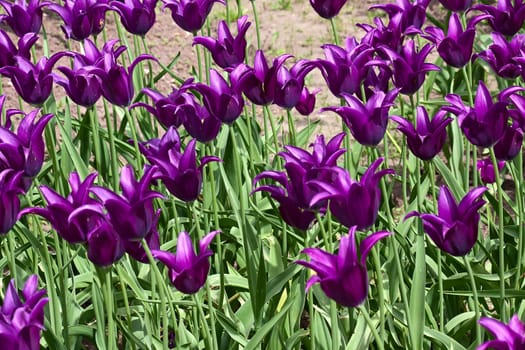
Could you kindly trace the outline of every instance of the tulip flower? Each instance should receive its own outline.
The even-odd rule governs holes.
[[[313,70],[317,65],[315,62],[306,60],[300,60],[294,64],[290,70],[283,65],[279,66],[276,71],[276,79],[275,94],[273,103],[285,109],[292,109],[299,103],[304,86],[304,80],[307,74]]]
[[[357,26],[366,31],[366,33],[361,40],[361,44],[366,44],[374,48],[378,48],[382,46],[386,46],[395,52],[399,52],[403,48],[402,44],[405,36],[413,33],[403,33],[403,13],[397,13],[391,17],[387,25],[385,25],[380,17],[375,17],[373,21],[375,25],[365,24],[357,24]]]
[[[493,103],[491,94],[483,82],[484,81],[480,81],[477,90],[473,107],[466,106],[458,95],[450,94],[444,99],[452,105],[441,107],[446,111],[453,113],[458,117],[458,123],[467,139],[474,145],[481,147],[491,147],[502,137],[509,118],[509,113],[506,107],[507,105],[506,98],[522,88],[517,87],[513,87],[503,90],[498,96],[498,101]]]
[[[15,56],[16,64],[13,66],[6,66],[0,69],[0,74],[10,78],[13,85],[16,91],[21,98],[29,104],[40,105],[44,103],[51,94],[53,83],[53,79],[52,68],[58,60],[66,54],[65,52],[59,52],[54,54],[50,58],[44,57],[40,58],[36,65],[29,60],[21,56]]]
[[[404,32],[411,33],[420,30],[426,19],[426,10],[431,0],[417,0],[413,3],[408,0],[396,0],[396,4],[382,4],[371,6],[369,10],[379,9],[385,11],[388,15],[390,19],[396,15],[401,13],[401,31]]]
[[[393,81],[395,86],[400,89],[399,92],[403,94],[410,95],[414,94],[420,88],[424,81],[426,72],[440,70],[440,68],[433,64],[424,62],[432,49],[433,45],[427,44],[419,51],[416,49],[414,40],[408,40],[399,54],[386,46],[381,47],[379,50],[387,56],[391,62],[393,67]]]
[[[245,37],[247,30],[251,24],[248,20],[248,16],[242,16],[237,21],[237,36],[233,37],[225,20],[219,22],[218,29],[218,38],[214,39],[210,37],[196,36],[193,40],[193,45],[201,45],[209,50],[215,63],[220,67],[226,70],[230,70],[234,68],[239,64],[244,62],[247,43]]]
[[[108,0],[64,0],[62,6],[55,3],[47,2],[49,10],[50,10],[58,14],[62,19],[64,23],[61,27],[66,36],[66,38],[81,41],[87,38],[91,35],[97,35],[102,31],[105,21],[105,13],[109,8],[107,4]]]
[[[40,350],[40,334],[44,326],[44,307],[48,302],[48,298],[44,297],[47,293],[45,289],[38,289],[38,275],[32,275],[26,281],[22,290],[21,299],[18,291],[15,286],[15,279],[11,280],[7,288],[3,302],[0,309],[0,338],[2,342],[2,348],[9,350],[14,349]]]
[[[386,231],[377,232],[366,237],[359,246],[359,257],[355,241],[355,236],[356,226],[349,228],[349,235],[341,238],[338,254],[331,254],[319,248],[306,248],[301,251],[310,257],[310,261],[301,260],[297,260],[296,263],[302,265],[315,271],[317,273],[307,281],[306,290],[312,287],[315,283],[319,283],[321,288],[326,295],[340,305],[347,307],[357,307],[365,300],[368,294],[368,289],[369,283],[366,265],[366,259],[370,251],[378,241],[392,234]]]
[[[180,149],[181,145],[179,136],[175,128],[170,127],[164,136],[160,139],[154,139],[139,145],[141,151],[152,165],[156,165],[156,169],[152,176],[154,180],[160,179],[166,187],[168,191],[178,198],[184,201],[189,202],[197,199],[201,191],[202,183],[202,170],[205,165],[212,161],[220,161],[220,158],[212,156],[207,156],[200,159],[200,166],[197,167],[196,151],[196,139],[190,140],[183,153]]]
[[[172,18],[177,25],[182,29],[188,32],[195,33],[202,28],[208,15],[212,8],[214,2],[218,2],[226,6],[225,0],[163,0],[164,4],[164,8],[170,8]]]
[[[317,192],[310,201],[310,205],[325,201],[329,199],[329,208],[333,216],[342,224],[349,228],[356,225],[358,230],[365,230],[374,224],[377,218],[380,205],[381,193],[379,186],[380,179],[385,175],[394,173],[394,169],[386,169],[376,172],[376,171],[384,159],[379,157],[370,166],[362,176],[359,182],[352,180],[347,170],[339,167],[332,167],[326,171],[331,173],[332,183],[326,181],[314,180],[308,182],[308,184],[316,188]]]
[[[521,28],[525,20],[525,5],[522,0],[498,0],[496,7],[483,4],[479,4],[472,7],[472,10],[477,10],[489,15],[488,21],[493,30],[507,36],[514,36]]]
[[[212,115],[208,110],[208,109],[198,103],[193,95],[189,93],[185,93],[178,101],[180,104],[177,108],[177,119],[179,114],[184,127],[188,134],[200,142],[205,143],[209,142],[215,139],[219,132],[222,124],[221,120]]]
[[[97,186],[91,187],[91,192],[95,194],[101,201],[108,215],[113,226],[122,239],[129,241],[139,241],[143,238],[153,229],[153,225],[155,221],[155,211],[153,207],[153,199],[164,197],[159,193],[149,189],[154,174],[157,168],[148,166],[139,182],[134,176],[132,166],[128,165],[122,169],[120,180],[120,185],[122,189],[122,196],[104,187]]]
[[[143,263],[149,263],[149,259],[143,245],[143,241],[131,241],[125,240],[124,245],[126,253],[136,260]],[[159,234],[156,227],[157,225],[158,218],[160,215],[160,210],[158,210],[155,216],[155,221],[151,229],[144,239],[150,251],[156,250],[160,250],[160,241]]]
[[[57,67],[57,69],[64,74],[65,78],[57,74],[54,74],[54,79],[57,84],[63,87],[67,95],[75,103],[82,106],[89,107],[93,106],[98,101],[102,94],[101,86],[97,77],[90,68],[84,68],[72,69],[66,66]]]
[[[480,174],[481,181],[486,184],[494,183],[496,182],[495,171],[493,163],[490,158],[485,158],[477,161],[477,168]],[[498,169],[500,172],[504,169],[505,161],[498,161]]]
[[[489,17],[488,15],[476,16],[469,21],[465,30],[463,30],[459,16],[456,12],[450,16],[447,35],[445,35],[442,29],[432,26],[425,29],[427,35],[423,35],[426,38],[437,46],[437,50],[441,58],[448,64],[459,69],[468,63],[471,57],[476,29],[475,28],[476,23],[485,18]]]
[[[326,19],[330,19],[338,15],[342,8],[348,0],[310,0],[310,3],[313,8],[321,17]]]
[[[178,237],[177,244],[177,249],[175,254],[160,250],[152,250],[153,257],[154,257],[162,262],[168,268],[170,279],[175,288],[181,292],[187,294],[194,294],[204,285],[210,268],[210,264],[208,258],[213,255],[213,251],[208,248],[211,242],[220,231],[212,231],[202,238],[199,242],[199,251],[198,255],[196,254],[189,234],[185,232],[181,232]]]
[[[42,8],[49,4],[46,2],[40,2],[40,0],[15,0],[17,1],[0,0],[0,4],[5,10],[6,14],[0,15],[0,23],[5,21],[11,28],[16,35],[21,38],[26,34],[31,33],[38,34],[42,26],[42,17],[43,15]]]
[[[416,112],[416,127],[409,121],[399,116],[393,116],[390,118],[399,124],[398,129],[406,135],[408,147],[415,156],[423,160],[429,160],[435,157],[442,149],[446,139],[446,126],[452,122],[452,118],[446,117],[446,112],[441,111],[436,114],[431,121],[425,108],[418,105]]]
[[[16,65],[16,56],[21,56],[29,60],[31,56],[31,48],[35,43],[39,39],[37,35],[33,33],[28,33],[21,37],[18,41],[18,49],[12,41],[10,37],[4,30],[0,29],[0,52],[2,52],[2,55],[0,55],[0,68],[7,66],[12,66]]]
[[[478,235],[478,229],[480,217],[478,211],[486,202],[480,198],[487,189],[484,187],[478,187],[471,190],[463,198],[458,205],[449,188],[441,185],[438,202],[438,215],[414,212],[408,214],[404,219],[414,216],[419,216],[423,222],[424,231],[429,235],[432,240],[442,251],[455,256],[463,256],[469,253],[476,242]]]
[[[447,9],[451,11],[458,12],[464,11],[469,9],[470,8],[472,4],[472,0],[439,0],[440,3]]]
[[[523,142],[525,127],[525,98],[519,95],[514,94],[509,97],[515,107],[515,108],[508,110],[511,117],[511,122],[506,124],[504,128],[503,135],[496,143],[493,148],[495,155],[498,160],[504,160],[509,161],[515,158],[519,154],[520,154]]]
[[[508,325],[498,320],[486,317],[481,317],[478,323],[487,329],[496,339],[485,342],[477,347],[476,350],[498,349],[501,350],[517,350],[525,348],[525,323],[521,321],[517,314],[510,319]]]
[[[20,201],[18,195],[24,192],[19,186],[20,182],[21,182],[22,172],[16,172],[11,169],[5,169],[0,172],[0,236],[6,234],[16,224],[20,209]]]
[[[338,114],[349,128],[353,136],[360,144],[368,146],[375,146],[381,142],[385,134],[388,122],[388,111],[397,95],[399,90],[395,89],[387,93],[379,91],[369,98],[365,104],[355,96],[344,94],[344,98],[348,106],[336,107],[327,107],[322,109],[322,111],[332,111]]]
[[[203,97],[205,106],[211,115],[225,123],[230,124],[234,122],[239,117],[243,110],[244,102],[242,95],[237,89],[229,86],[223,76],[213,69],[210,69],[210,85],[199,83],[193,84],[192,88],[198,91]]]
[[[124,26],[129,33],[141,36],[143,36],[151,29],[155,22],[156,18],[156,11],[157,0],[126,0],[122,1],[110,1],[110,8],[119,13],[122,25]]]
[[[315,107],[316,99],[315,95],[321,91],[317,89],[311,93],[309,91],[306,86],[301,90],[301,94],[297,103],[294,108],[302,115],[306,116],[310,115],[313,111]]]
[[[363,81],[369,69],[367,63],[372,60],[373,50],[368,44],[359,44],[354,37],[346,39],[346,47],[342,48],[336,45],[328,44],[322,46],[326,59],[321,59],[317,60],[317,64],[332,94],[338,97],[342,97],[343,93],[352,94],[358,92]]]
[[[487,50],[481,52],[476,56],[487,62],[497,75],[503,78],[510,79],[514,79],[523,74],[524,71],[523,66],[525,62],[525,58],[523,56],[523,52],[525,52],[525,34],[516,34],[508,41],[503,35],[497,32],[490,33],[492,34],[493,44],[489,46]]]

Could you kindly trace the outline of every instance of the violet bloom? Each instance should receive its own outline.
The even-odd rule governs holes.
[[[525,348],[525,323],[520,320],[516,313],[509,321],[508,325],[498,320],[486,317],[481,317],[478,323],[487,329],[496,339],[484,342],[484,343],[477,347],[477,350],[498,349],[496,350],[519,350]]]
[[[358,44],[357,39],[348,37],[346,40],[346,44],[345,48],[330,44],[322,45],[326,59],[318,59],[317,64],[332,94],[338,97],[342,97],[343,93],[352,94],[358,92],[363,81],[369,69],[367,63],[372,60],[373,50],[368,44]]]
[[[438,215],[431,214],[412,212],[407,215],[404,219],[414,216],[419,216],[423,222],[424,231],[429,235],[432,240],[442,251],[455,256],[463,256],[469,253],[476,242],[478,235],[478,229],[480,217],[478,210],[486,203],[481,197],[488,188],[482,187],[478,187],[470,190],[458,204],[448,187],[441,185],[438,202]]]
[[[54,54],[50,58],[44,57],[40,58],[36,65],[29,60],[21,56],[16,56],[16,64],[13,66],[6,66],[0,69],[0,74],[9,77],[15,89],[21,98],[29,104],[40,105],[47,100],[51,93],[53,85],[53,76],[52,71],[53,67],[58,60],[66,54],[65,52],[59,52]]]
[[[427,35],[423,35],[426,38],[437,46],[437,50],[441,58],[448,64],[456,68],[460,68],[466,65],[469,61],[472,55],[472,52],[476,29],[475,28],[476,23],[489,16],[480,16],[470,19],[465,30],[463,30],[459,16],[456,12],[450,16],[447,35],[445,35],[442,29],[432,26],[425,29]]]
[[[218,29],[218,38],[214,39],[210,37],[196,36],[193,40],[193,45],[199,44],[209,50],[215,63],[220,67],[226,70],[230,70],[234,68],[239,64],[244,62],[247,43],[245,37],[247,30],[251,24],[248,20],[248,16],[242,16],[237,21],[237,36],[233,37],[225,20],[219,22]]]
[[[6,14],[0,15],[0,22],[4,21],[8,24],[18,37],[21,37],[29,33],[33,33],[38,34],[42,26],[42,14],[43,16],[42,8],[48,4],[45,2],[40,3],[40,0],[17,0],[13,2],[6,0],[0,0],[0,4],[5,10]]]
[[[110,1],[110,8],[119,13],[122,25],[124,26],[129,33],[141,36],[143,36],[151,29],[155,22],[156,18],[156,11],[157,0],[126,0],[122,1]]]
[[[230,87],[221,74],[214,69],[210,69],[210,85],[199,83],[193,84],[192,88],[198,91],[203,97],[205,106],[211,115],[225,123],[230,124],[234,122],[239,117],[243,110],[244,102],[241,92],[234,87]]]
[[[400,116],[393,116],[390,118],[399,124],[398,129],[406,136],[408,147],[415,156],[423,160],[430,160],[436,156],[442,149],[446,139],[446,126],[452,122],[452,118],[446,117],[446,112],[442,111],[438,112],[430,121],[427,111],[423,106],[418,106],[416,112],[416,128],[411,122]]]
[[[494,183],[496,182],[495,171],[493,163],[490,158],[485,158],[477,161],[477,169],[480,175],[481,181],[486,184]],[[500,173],[505,165],[505,161],[498,161],[498,169]]]
[[[306,116],[310,115],[313,111],[315,107],[316,99],[316,94],[320,92],[319,88],[312,92],[309,91],[306,86],[302,90],[298,101],[296,105],[295,104],[295,109],[302,115]]]
[[[425,79],[425,72],[441,70],[438,66],[430,63],[426,63],[425,60],[432,49],[433,45],[427,43],[419,52],[416,48],[414,40],[408,40],[406,44],[402,47],[401,53],[398,53],[385,46],[381,47],[379,50],[386,54],[391,62],[393,67],[393,81],[395,86],[400,89],[399,92],[407,95],[411,95],[418,91]]]
[[[10,37],[4,30],[0,29],[0,52],[2,52],[2,55],[0,55],[0,68],[7,66],[12,66],[16,65],[16,56],[21,56],[29,60],[31,56],[31,48],[35,43],[39,39],[37,35],[33,33],[28,33],[21,37],[18,41],[18,49],[12,41]]]
[[[149,263],[149,259],[145,250],[143,246],[143,241],[131,241],[125,240],[124,245],[126,253],[136,260],[145,264]],[[157,222],[160,215],[160,208],[155,215],[155,221],[152,226],[152,228],[149,232],[144,238],[145,241],[150,251],[156,250],[160,250],[160,241],[159,234],[157,230]]]
[[[361,41],[362,44],[366,44],[374,48],[378,48],[382,46],[385,46],[398,53],[403,47],[402,43],[407,33],[403,33],[402,28],[403,13],[397,13],[391,17],[387,25],[385,25],[380,17],[375,17],[373,21],[375,25],[365,24],[358,24],[356,25],[366,32]]]
[[[64,88],[68,97],[76,104],[86,107],[91,107],[98,101],[102,94],[102,92],[99,80],[90,67],[77,67],[72,69],[65,66],[61,66],[56,68],[64,74],[65,78],[57,74],[54,74],[54,79],[56,83]]]
[[[109,8],[107,4],[108,0],[64,0],[62,6],[55,3],[47,2],[49,10],[57,13],[62,19],[64,23],[61,27],[66,36],[66,38],[81,41],[87,38],[91,35],[97,35],[102,31],[105,21],[105,13]]]
[[[347,170],[339,167],[333,167],[327,171],[332,172],[333,183],[317,180],[309,181],[309,184],[317,188],[317,194],[311,199],[310,204],[312,205],[329,199],[329,208],[333,216],[342,224],[349,228],[356,225],[358,230],[365,230],[374,224],[377,218],[381,199],[381,191],[379,187],[379,182],[383,176],[394,173],[394,169],[386,169],[376,172],[384,158],[377,158],[369,167],[362,176],[359,182],[352,180]]]
[[[20,201],[18,195],[24,192],[19,186],[22,176],[22,172],[16,172],[11,169],[5,169],[0,171],[0,236],[6,234],[16,223],[20,209]]]
[[[156,167],[148,167],[139,181],[135,178],[131,165],[128,165],[122,169],[120,177],[120,184],[122,191],[122,195],[119,195],[112,191],[106,188],[98,186],[92,187],[91,192],[95,194],[101,201],[109,216],[111,223],[121,238],[127,241],[139,241],[152,231],[156,213],[153,206],[153,199],[164,197],[159,193],[149,189]]]
[[[2,348],[6,349],[27,350],[40,350],[40,334],[44,327],[44,308],[49,299],[45,297],[47,291],[44,289],[38,289],[38,275],[31,275],[26,281],[21,293],[22,297],[21,299],[13,278],[10,282],[5,293],[5,297],[0,309],[0,338],[2,342]]]
[[[472,4],[472,0],[439,0],[440,3],[447,9],[451,11],[458,12],[464,11],[469,9],[470,8]]]
[[[375,146],[379,144],[383,138],[385,134],[388,122],[388,112],[399,91],[395,89],[387,93],[379,91],[369,98],[365,104],[355,96],[344,94],[344,98],[348,106],[336,107],[327,107],[322,109],[322,111],[332,111],[338,114],[349,128],[353,136],[360,144],[368,146]]]
[[[181,232],[178,237],[177,244],[177,249],[175,254],[160,250],[156,250],[152,251],[153,256],[164,264],[168,268],[170,280],[176,289],[185,294],[193,294],[199,291],[205,283],[210,269],[210,265],[208,258],[213,255],[213,251],[208,248],[214,237],[221,231],[212,231],[202,238],[199,242],[199,251],[198,255],[196,254],[189,234],[185,232]]]
[[[340,305],[347,307],[357,307],[365,300],[368,294],[368,289],[369,283],[366,263],[366,259],[370,251],[378,241],[392,234],[386,231],[382,231],[374,233],[366,237],[359,245],[359,255],[358,255],[355,237],[356,226],[349,228],[349,235],[341,238],[340,243],[339,250],[337,255],[331,254],[319,248],[306,248],[301,251],[310,257],[310,261],[301,260],[297,260],[296,263],[302,265],[315,271],[317,273],[307,281],[306,290],[312,287],[314,284],[319,282],[321,288],[326,295]]]
[[[416,0],[413,3],[408,0],[396,0],[396,4],[384,4],[371,6],[368,10],[380,9],[386,12],[391,20],[396,15],[401,13],[401,31],[407,34],[418,32],[426,20],[426,10],[431,0]]]
[[[183,125],[188,134],[200,142],[205,143],[209,142],[215,139],[219,132],[222,124],[221,120],[209,113],[208,109],[198,103],[193,95],[189,93],[183,95],[181,100],[180,112],[183,117]]]
[[[483,4],[479,4],[472,7],[473,10],[477,10],[485,13],[491,16],[488,19],[489,24],[493,30],[507,36],[514,36],[521,28],[525,19],[525,5],[522,0],[498,0],[496,7]]]
[[[321,17],[326,19],[330,19],[338,15],[342,8],[348,0],[310,0],[310,3],[313,8]]]
[[[509,161],[515,158],[521,151],[524,137],[525,127],[525,98],[516,94],[509,96],[515,108],[509,110],[511,118],[511,122],[505,125],[503,135],[496,143],[493,148],[495,155],[498,160],[505,160]]]
[[[266,105],[271,104],[274,100],[276,92],[276,73],[286,60],[292,56],[288,55],[282,55],[274,59],[270,68],[262,50],[257,50],[254,60],[254,68],[250,67],[244,64],[239,64],[230,74],[230,79],[232,86],[236,86],[241,91],[242,91],[251,102],[258,105]]]
[[[170,127],[164,136],[160,139],[154,139],[139,145],[141,151],[145,156],[149,162],[157,167],[151,178],[155,180],[160,179],[168,190],[168,191],[181,200],[188,202],[197,199],[201,191],[202,183],[202,170],[205,165],[212,161],[220,161],[220,157],[208,156],[201,158],[199,167],[197,166],[196,149],[196,139],[190,141],[183,152],[181,152],[181,145],[179,136],[175,128]]]
[[[447,95],[444,99],[452,105],[442,107],[443,109],[456,115],[458,119],[458,123],[467,139],[474,145],[481,147],[491,147],[502,137],[509,118],[509,113],[506,107],[507,106],[506,97],[522,88],[514,87],[503,90],[498,96],[498,101],[494,103],[491,95],[484,83],[480,81],[477,90],[473,107],[466,106],[458,95],[452,94]]]
[[[300,60],[294,64],[290,70],[283,65],[279,66],[276,71],[276,79],[275,94],[273,103],[285,109],[292,109],[299,103],[304,86],[304,80],[307,74],[313,70],[317,65],[315,62],[306,60]]]
[[[163,0],[164,4],[164,8],[170,8],[172,18],[177,25],[182,29],[188,32],[195,33],[202,28],[211,9],[215,1],[224,5],[225,5],[225,0]]]
[[[481,52],[476,56],[487,62],[497,75],[503,78],[510,79],[514,79],[523,74],[523,66],[525,62],[525,58],[523,54],[525,51],[525,34],[517,34],[508,40],[500,33],[494,31],[492,34],[493,44],[489,46],[487,50]]]

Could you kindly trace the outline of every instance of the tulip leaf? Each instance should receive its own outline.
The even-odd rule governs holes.
[[[87,176],[89,172],[86,165],[79,154],[74,145],[71,139],[69,134],[65,131],[64,126],[60,122],[56,122],[60,130],[63,144],[77,171],[81,179],[83,179]]]
[[[242,347],[246,346],[247,341],[243,335],[239,332],[238,327],[235,323],[220,311],[216,311],[215,315],[217,316],[217,320],[227,334]]]
[[[429,338],[439,342],[441,344],[447,349],[462,350],[467,350],[467,349],[455,340],[447,335],[437,330],[426,327],[425,326],[424,332],[425,336]]]
[[[444,178],[446,183],[456,198],[462,198],[466,192],[463,190],[462,184],[459,183],[456,176],[450,170],[439,157],[434,157],[433,162],[439,172]]]
[[[314,132],[317,130],[317,127],[320,121],[320,119],[318,120],[312,121],[299,131],[296,135],[296,146],[301,147],[302,147],[306,146]]]

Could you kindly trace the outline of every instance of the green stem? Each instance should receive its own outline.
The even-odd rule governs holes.
[[[117,350],[116,338],[117,340],[117,334],[115,326],[114,313],[114,299],[112,281],[112,272],[111,268],[102,268],[98,270],[101,272],[101,281],[103,288],[103,292],[106,309],[107,319],[107,339],[108,341],[106,345],[108,350]]]
[[[256,8],[255,1],[254,0],[250,0],[252,7],[255,25],[256,29],[257,43],[257,49],[261,50],[261,45],[260,26]]]
[[[334,18],[330,18],[331,29],[335,45],[339,45],[339,36],[336,27],[335,19]]]
[[[384,347],[383,342],[379,334],[370,317],[368,310],[362,305],[361,306],[360,304],[359,309],[365,320],[374,338],[379,349],[380,350],[384,350]]]
[[[477,288],[473,272],[471,266],[470,262],[466,256],[463,257],[465,263],[470,280],[473,295],[474,303],[475,320],[479,320],[481,314],[480,314],[478,298]],[[476,344],[481,344],[483,340],[482,338],[481,325],[476,321]]]

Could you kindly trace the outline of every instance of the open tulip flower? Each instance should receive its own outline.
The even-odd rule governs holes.
[[[304,86],[304,80],[307,74],[313,70],[317,65],[315,62],[307,60],[300,60],[294,64],[290,70],[282,64],[276,71],[276,82],[274,104],[286,109],[292,109],[299,103]]]
[[[439,0],[440,3],[447,9],[451,11],[458,12],[464,11],[469,9],[470,8],[472,4],[472,0]]]
[[[391,17],[387,25],[384,24],[383,20],[379,17],[374,17],[374,25],[366,24],[357,24],[357,26],[364,30],[366,33],[361,40],[361,44],[366,44],[376,49],[382,46],[385,46],[398,53],[402,48],[404,39],[409,33],[403,33],[402,29],[403,27],[403,13],[397,13]]]
[[[429,160],[435,157],[442,149],[446,139],[446,126],[452,122],[452,118],[446,117],[446,112],[441,111],[436,114],[431,121],[426,110],[423,106],[418,106],[416,112],[416,128],[411,122],[404,118],[399,116],[393,116],[390,118],[399,124],[398,129],[406,136],[409,149],[414,155],[423,160]]]
[[[170,279],[175,288],[181,292],[187,294],[195,294],[205,283],[210,269],[210,265],[208,258],[213,255],[213,251],[208,248],[214,237],[221,231],[212,231],[202,238],[199,242],[199,251],[196,255],[191,238],[187,232],[181,232],[178,237],[177,244],[177,249],[175,254],[160,250],[153,250],[152,253],[155,258],[159,260],[168,268]]]
[[[22,172],[16,172],[11,169],[5,169],[0,172],[0,236],[5,234],[10,231],[17,221],[20,209],[20,200],[18,196],[19,194],[23,194],[23,189],[19,186],[22,176]]]
[[[390,18],[391,18],[398,14],[401,14],[401,31],[407,33],[419,32],[426,19],[426,10],[431,0],[417,0],[413,3],[409,0],[396,0],[396,4],[391,4],[393,3],[376,5],[370,7],[370,10],[376,9],[380,9],[386,12]]]
[[[494,165],[490,157],[482,159],[477,161],[477,167],[482,182],[486,184],[495,183],[496,181],[495,170]],[[502,171],[505,165],[505,161],[498,161],[498,169],[500,173]]]
[[[508,79],[515,79],[524,73],[525,58],[523,53],[525,52],[525,34],[516,34],[508,41],[501,33],[493,32],[492,34],[493,44],[489,46],[487,50],[481,52],[476,56],[488,63],[492,69],[498,76]]]
[[[18,40],[18,49],[15,45],[8,34],[4,30],[0,29],[0,52],[2,52],[2,55],[0,55],[0,68],[7,66],[12,66],[16,65],[16,56],[21,56],[29,60],[31,55],[31,48],[35,43],[38,39],[38,35],[31,33],[26,34]]]
[[[341,237],[338,255],[332,254],[318,248],[305,248],[302,252],[310,257],[310,261],[300,260],[296,261],[296,263],[311,269],[317,273],[307,281],[306,287],[307,291],[311,287],[318,282],[325,295],[340,305],[347,307],[357,307],[365,300],[368,294],[369,283],[366,263],[366,259],[370,251],[378,241],[390,235],[392,232],[382,231],[371,234],[364,239],[359,246],[359,256],[355,240],[356,225],[349,229],[348,236]]]
[[[525,20],[525,3],[521,0],[498,0],[496,7],[490,5],[480,4],[473,6],[471,9],[483,12],[489,15],[488,21],[493,30],[507,36],[513,36],[520,30]]]
[[[42,2],[39,0],[15,0],[17,1],[0,0],[0,4],[5,10],[6,14],[0,15],[0,22],[6,22],[19,38],[26,34],[31,33],[38,34],[42,26],[42,17],[43,15],[42,8],[49,4],[46,2]]]
[[[179,27],[184,30],[191,33],[195,33],[202,28],[208,15],[211,11],[212,7],[215,2],[218,2],[225,5],[225,0],[163,0],[164,4],[164,8],[170,8],[172,18]]]
[[[31,275],[26,281],[22,290],[22,299],[16,287],[14,279],[11,280],[7,288],[3,302],[0,309],[0,339],[2,342],[2,348],[8,350],[40,350],[40,334],[44,327],[44,308],[49,299],[45,297],[47,291],[44,289],[38,289],[38,275]]]
[[[119,13],[122,25],[124,26],[129,33],[141,36],[143,36],[151,29],[155,22],[156,18],[156,11],[157,0],[126,0],[122,1],[110,1],[110,8]]]
[[[458,204],[448,187],[441,185],[438,202],[438,215],[414,212],[407,214],[406,218],[414,216],[419,216],[423,222],[424,231],[429,235],[432,240],[442,251],[455,256],[463,256],[469,253],[476,242],[478,235],[478,230],[480,218],[478,211],[486,202],[481,198],[487,188],[483,187],[478,187],[470,190]]]
[[[57,13],[62,19],[64,23],[61,27],[66,36],[66,38],[81,41],[87,38],[91,35],[97,35],[102,31],[105,21],[105,13],[109,8],[107,4],[109,0],[64,0],[62,5],[50,2],[46,2],[50,10]]]
[[[486,317],[481,317],[478,323],[488,330],[497,339],[486,341],[475,349],[477,350],[485,350],[489,349],[504,350],[519,350],[525,348],[525,323],[521,321],[518,315],[514,315],[510,320],[508,324],[506,324],[498,320]]]
[[[342,8],[348,0],[310,0],[310,3],[313,8],[321,17],[326,19],[330,19],[338,15]]]
[[[248,29],[251,24],[248,20],[248,16],[242,16],[237,21],[237,36],[233,37],[227,24],[226,21],[220,21],[218,27],[218,38],[214,39],[210,37],[196,36],[193,40],[193,45],[199,44],[209,50],[215,63],[220,67],[226,70],[231,70],[239,64],[244,62],[247,43],[245,36]]]
[[[388,112],[398,94],[398,90],[394,89],[387,93],[378,90],[374,95],[369,98],[365,104],[359,99],[352,95],[344,94],[344,98],[348,106],[336,107],[327,107],[322,109],[322,111],[332,111],[338,114],[343,120],[356,140],[362,145],[371,146],[375,146],[379,144],[383,138],[385,134],[388,122]]]
[[[474,145],[481,147],[491,147],[502,137],[510,115],[507,109],[507,97],[511,96],[515,92],[523,89],[519,87],[511,87],[501,91],[498,96],[498,100],[495,104],[490,93],[483,81],[480,81],[478,87],[475,98],[473,107],[466,106],[463,102],[460,96],[453,94],[446,95],[445,99],[451,105],[442,107],[443,110],[453,113],[457,116],[459,125],[467,139]]]

